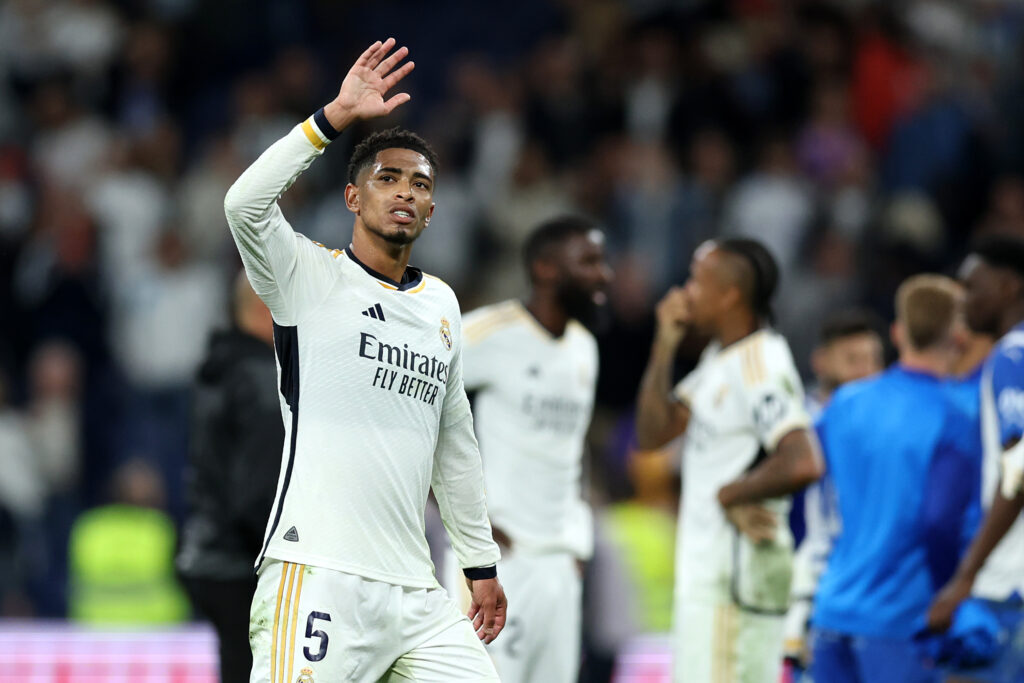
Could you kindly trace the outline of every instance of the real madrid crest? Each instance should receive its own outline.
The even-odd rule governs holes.
[[[441,339],[447,349],[451,351],[452,345],[452,339],[449,321],[443,317],[441,319],[440,331],[439,329]]]
[[[300,674],[295,683],[314,683],[313,677],[313,673],[312,669],[308,668],[304,668],[300,670]]]

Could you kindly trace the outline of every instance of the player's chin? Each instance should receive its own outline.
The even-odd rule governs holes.
[[[386,228],[382,233],[382,237],[389,243],[402,246],[410,244],[414,242],[422,231],[422,228],[417,228],[412,225],[402,225]]]

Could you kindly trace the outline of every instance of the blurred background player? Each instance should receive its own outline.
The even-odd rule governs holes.
[[[1024,523],[1020,515],[1024,500],[1020,485],[1024,456],[1021,438],[1024,427],[1024,240],[1008,237],[991,237],[975,243],[961,270],[966,296],[966,320],[972,330],[998,337],[998,342],[985,363],[982,376],[981,401],[982,438],[983,442],[982,495],[986,516],[963,560],[929,612],[929,626],[942,630],[950,626],[957,606],[971,594],[984,600],[995,612],[1008,636],[1003,639],[1003,650],[991,667],[992,680],[1019,680],[1024,674],[1024,658],[1017,635],[1024,620],[1020,596],[1024,593]]]
[[[637,443],[641,449],[655,449],[685,433],[681,514],[679,530],[674,628],[674,677],[676,681],[697,682],[729,679],[752,683],[777,680],[781,668],[783,643],[782,618],[788,604],[792,566],[792,540],[787,521],[790,495],[821,477],[821,455],[804,404],[802,385],[785,339],[769,327],[771,299],[779,279],[775,261],[761,244],[745,238],[707,242],[695,252],[686,288],[672,288],[657,306],[657,332],[638,398]],[[672,390],[671,373],[678,346],[691,329],[713,338],[696,368]]]
[[[815,598],[812,677],[822,683],[938,681],[936,670],[926,668],[911,639],[922,623],[931,596],[950,574],[960,546],[960,530],[972,499],[972,472],[977,462],[971,451],[971,425],[944,383],[960,354],[953,335],[961,296],[954,280],[936,275],[919,275],[907,280],[897,292],[893,340],[899,352],[899,363],[878,377],[846,385],[835,395],[818,424],[830,482],[835,491],[841,521]]]
[[[219,641],[221,683],[247,683],[253,662],[249,641],[249,609],[257,583],[252,564],[259,554],[276,489],[284,436],[277,393],[276,368],[273,346],[273,322],[269,310],[252,289],[243,271],[238,274],[234,283],[232,328],[212,335],[205,360],[199,370],[193,397],[190,464],[187,474],[188,510],[176,564],[196,611],[213,624]]]
[[[816,383],[807,396],[807,406],[812,419],[817,419],[837,389],[846,383],[876,374],[884,368],[884,345],[880,334],[881,322],[875,314],[863,309],[852,309],[838,312],[826,319],[821,328],[818,344],[812,352],[811,363]]]
[[[799,669],[805,668],[808,660],[806,637],[814,593],[838,527],[834,490],[829,484],[827,472],[823,478],[795,497],[790,523],[797,542],[790,607],[786,617],[785,656]],[[811,364],[817,381],[806,399],[808,411],[815,423],[836,390],[847,383],[877,374],[884,368],[884,345],[880,334],[881,322],[875,314],[863,309],[842,310],[830,316],[821,327],[818,344],[812,353]]]
[[[475,392],[474,417],[483,460],[489,514],[496,539],[505,546],[499,568],[506,591],[517,596],[502,640],[488,647],[501,679],[507,683],[569,683],[577,680],[580,657],[581,609],[581,565],[593,553],[593,529],[590,508],[581,496],[582,463],[598,372],[597,344],[585,325],[593,325],[605,303],[611,272],[604,255],[604,236],[590,219],[567,215],[541,224],[526,240],[524,255],[531,288],[524,303],[514,299],[479,309],[465,317],[464,381],[468,392]]]
[[[286,437],[276,498],[256,565],[259,577],[251,612],[252,683],[296,679],[296,674],[323,681],[353,680],[496,681],[495,670],[480,641],[492,642],[504,626],[506,603],[494,566],[500,556],[487,517],[480,457],[462,379],[462,328],[458,301],[448,285],[409,266],[412,247],[433,216],[437,156],[421,137],[396,128],[368,136],[352,151],[344,193],[346,209],[354,216],[349,248],[329,250],[292,230],[277,200],[342,131],[359,122],[384,116],[411,98],[406,92],[383,97],[414,68],[392,38],[370,45],[349,69],[335,98],[270,146],[231,186],[224,200],[225,213],[249,279],[272,313]],[[425,535],[424,510],[432,489],[473,598],[468,622],[437,583]]]

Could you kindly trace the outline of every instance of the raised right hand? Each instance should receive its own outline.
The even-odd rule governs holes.
[[[399,93],[385,100],[384,95],[414,69],[414,63],[410,61],[394,69],[408,54],[407,47],[401,47],[388,57],[396,42],[392,37],[383,42],[377,41],[361,54],[344,79],[337,97],[325,107],[324,112],[328,120],[335,129],[340,131],[358,120],[374,118],[390,114],[396,107],[412,99],[408,93]]]
[[[683,288],[677,286],[670,289],[657,305],[656,310],[656,319],[657,323],[656,342],[667,347],[675,348],[680,344],[686,333],[686,327],[690,320],[689,307]]]

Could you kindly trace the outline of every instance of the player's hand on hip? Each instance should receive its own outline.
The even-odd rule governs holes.
[[[506,623],[507,611],[507,600],[502,587],[497,578],[487,579],[467,580],[472,598],[471,606],[468,615],[478,636],[485,644],[489,644],[497,638]]]
[[[973,583],[968,580],[955,576],[940,591],[930,606],[927,617],[927,626],[929,630],[936,632],[943,632],[951,626],[957,607],[970,595]]]
[[[675,348],[681,342],[686,333],[686,327],[690,320],[689,305],[686,296],[682,287],[672,287],[659,302],[656,307],[656,316],[657,326],[656,335],[657,343]]]
[[[774,541],[778,523],[775,513],[765,507],[754,504],[737,504],[725,508],[725,514],[728,520],[736,527],[738,531],[746,536],[755,543],[765,543]]]
[[[351,68],[343,81],[337,97],[325,107],[324,112],[328,120],[335,129],[340,131],[357,120],[374,118],[390,114],[395,108],[411,99],[408,93],[398,93],[385,100],[385,95],[413,70],[415,64],[411,61],[397,66],[408,54],[408,50],[404,45],[388,56],[396,43],[392,37],[382,43],[378,41],[365,50]]]

